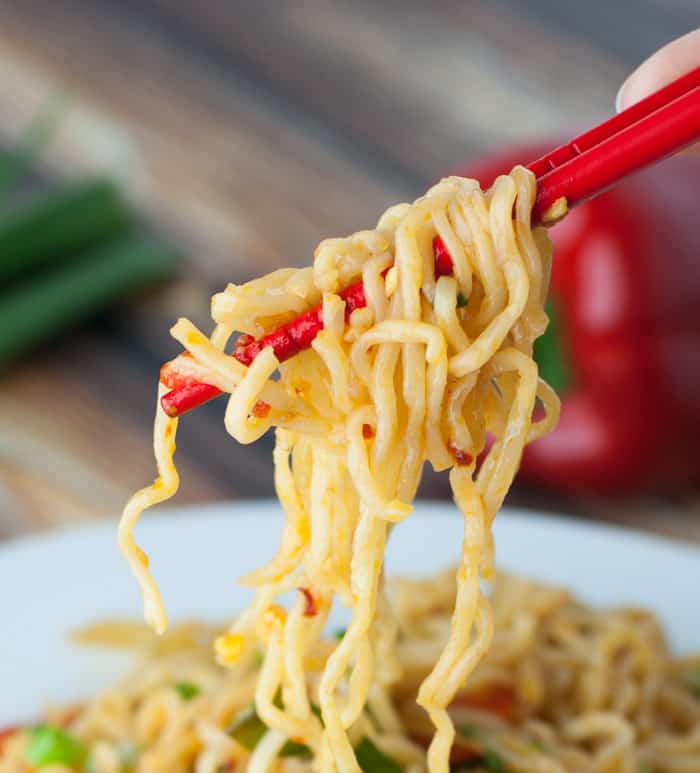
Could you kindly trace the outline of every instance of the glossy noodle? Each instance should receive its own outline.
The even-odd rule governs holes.
[[[171,332],[189,353],[181,367],[229,394],[225,415],[226,430],[240,443],[251,443],[275,426],[275,484],[286,518],[279,549],[272,561],[242,580],[256,590],[251,605],[215,643],[218,662],[234,668],[259,647],[267,653],[255,693],[256,710],[270,731],[247,764],[251,772],[271,770],[285,741],[302,737],[320,770],[360,771],[350,736],[372,696],[388,705],[386,694],[402,673],[395,653],[398,624],[384,595],[383,556],[390,529],[410,515],[424,462],[449,473],[451,487],[464,521],[462,560],[455,574],[455,611],[448,638],[417,693],[417,703],[427,712],[435,732],[427,754],[429,771],[447,771],[455,730],[446,708],[491,646],[494,616],[479,582],[493,577],[491,524],[513,480],[525,443],[550,429],[559,412],[556,396],[538,377],[532,354],[533,341],[547,326],[544,310],[551,251],[544,231],[530,228],[535,191],[533,175],[519,166],[484,193],[475,181],[452,177],[442,181],[416,202],[390,208],[374,229],[319,244],[312,269],[282,270],[241,286],[232,285],[212,299],[213,333],[209,338],[186,319],[179,320]],[[175,494],[178,482],[173,463],[176,422],[159,412],[154,435],[159,478],[129,502],[120,525],[119,543],[141,585],[147,621],[161,634],[167,626],[166,615],[145,556],[133,540],[132,528],[145,508]],[[264,349],[248,368],[223,352],[235,332],[257,336],[322,299],[324,327],[308,350],[281,364],[271,348]],[[334,598],[352,610],[349,628],[325,662],[317,690],[321,717],[312,712],[307,657],[317,642]],[[353,312],[346,327],[340,290],[362,277],[368,305]],[[454,276],[434,276],[433,240],[440,236],[452,259]],[[306,590],[288,610],[279,605],[278,597],[295,587]],[[542,418],[532,422],[536,401],[543,407]],[[304,614],[309,597],[313,599],[314,616]],[[477,470],[477,458],[488,449]]]

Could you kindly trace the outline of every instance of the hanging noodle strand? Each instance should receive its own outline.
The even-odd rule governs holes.
[[[448,772],[455,731],[447,709],[491,645],[495,629],[490,604],[481,591],[481,580],[492,578],[491,525],[517,470],[524,445],[556,423],[559,401],[540,380],[532,356],[533,342],[547,326],[543,309],[552,254],[545,232],[529,226],[536,191],[533,174],[518,166],[484,193],[476,182],[451,176],[413,203],[390,208],[374,230],[320,243],[312,269],[278,271],[242,286],[231,285],[212,299],[215,332],[209,338],[183,318],[171,330],[190,355],[175,362],[184,373],[229,393],[224,426],[239,443],[251,443],[276,426],[275,485],[285,516],[280,546],[270,563],[244,578],[256,590],[252,604],[214,644],[219,663],[235,668],[259,648],[266,653],[255,691],[255,710],[270,730],[249,760],[248,771],[271,771],[286,739],[303,740],[322,770],[361,773],[355,750],[358,726],[367,722],[365,708],[389,706],[388,692],[402,675],[395,655],[398,628],[385,595],[383,560],[389,530],[409,516],[425,461],[438,471],[450,469],[450,483],[463,520],[462,559],[455,576],[454,613],[446,643],[416,695],[435,729],[426,758],[430,773]],[[142,588],[147,620],[162,634],[167,623],[162,601],[131,531],[143,510],[175,494],[178,482],[172,459],[176,422],[158,413],[154,441],[160,477],[127,504],[119,531],[120,546]],[[260,336],[321,299],[323,328],[309,349],[280,364],[271,348],[264,349],[247,368],[224,352],[234,332]],[[323,623],[335,597],[351,610],[349,626],[318,672],[309,672],[307,660],[321,640]],[[341,289],[362,278],[368,304],[345,319]],[[454,277],[435,277],[432,244],[438,235],[451,253]],[[280,605],[279,596],[293,588],[305,589],[290,609]],[[544,418],[532,423],[536,400],[542,405]],[[311,710],[312,700],[320,707],[320,717]],[[378,657],[387,665],[377,672]]]

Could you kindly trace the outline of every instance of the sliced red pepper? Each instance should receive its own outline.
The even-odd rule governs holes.
[[[492,685],[481,690],[474,692],[462,692],[457,694],[450,705],[454,708],[471,708],[485,711],[498,716],[505,721],[514,721],[516,705],[516,695],[512,687],[505,685]]]
[[[249,366],[258,354],[264,349],[271,346],[278,360],[282,362],[295,355],[300,351],[309,347],[316,336],[323,327],[322,318],[323,304],[318,305],[299,315],[290,321],[258,339],[245,335],[238,339],[233,355],[242,364]],[[362,281],[358,281],[338,294],[345,302],[345,315],[346,321],[353,311],[366,305],[366,300]]]

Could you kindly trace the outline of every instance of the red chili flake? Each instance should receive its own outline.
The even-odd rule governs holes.
[[[364,423],[362,426],[362,434],[365,439],[370,439],[374,437],[374,430],[370,424]]]
[[[303,594],[305,601],[305,608],[303,613],[305,617],[312,617],[316,616],[318,612],[316,606],[315,600],[313,595],[310,590],[306,588],[301,587],[297,589]]]
[[[459,448],[451,442],[448,445],[448,449],[458,465],[461,466],[469,466],[473,461],[473,456],[464,450]]]
[[[452,260],[448,249],[441,237],[436,235],[433,240],[433,245],[435,265],[435,272],[437,277],[449,275],[452,273]]]
[[[271,409],[271,405],[264,401],[258,400],[253,407],[252,412],[253,416],[260,419],[266,418],[269,414]]]

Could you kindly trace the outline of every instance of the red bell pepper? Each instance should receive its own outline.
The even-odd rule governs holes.
[[[678,157],[664,162],[576,209],[550,231],[555,247],[550,293],[551,326],[537,343],[535,352],[542,376],[558,391],[562,400],[561,418],[554,432],[525,448],[519,478],[573,493],[633,493],[700,479],[700,455],[695,450],[700,431],[700,158]],[[463,172],[486,184],[517,162],[527,163],[555,145],[551,141],[541,146],[525,147],[473,166]]]

